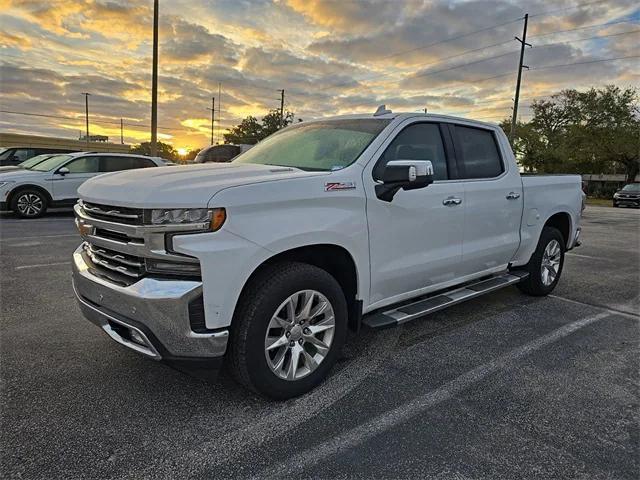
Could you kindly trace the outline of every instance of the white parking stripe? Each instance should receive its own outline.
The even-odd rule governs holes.
[[[32,268],[36,268],[52,266],[67,265],[71,264],[68,260],[67,262],[60,262],[43,264],[25,265],[21,266],[17,266],[16,265],[15,270],[19,270]]]
[[[458,377],[437,389],[424,395],[420,396],[412,401],[362,424],[321,444],[288,458],[285,462],[273,466],[263,471],[254,478],[278,478],[301,475],[305,469],[314,465],[330,456],[354,447],[372,437],[409,420],[424,411],[452,398],[457,394],[497,372],[512,367],[516,361],[597,321],[611,316],[610,312],[603,312],[568,324],[507,353]]]
[[[570,252],[567,252],[566,255],[571,256],[583,258],[599,260],[607,260],[601,257],[598,257],[586,255],[578,254]]]
[[[636,319],[640,319],[640,314],[627,311],[623,309],[616,306],[610,306],[610,308],[601,305],[591,304],[555,295],[551,294],[549,297],[567,302],[591,308],[594,308],[602,310],[611,314],[624,316],[629,318]]]

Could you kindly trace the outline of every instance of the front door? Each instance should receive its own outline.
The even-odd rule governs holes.
[[[373,169],[365,168],[363,182],[367,187],[367,218],[369,229],[371,277],[370,308],[376,308],[430,290],[454,280],[459,276],[459,265],[461,261],[464,212],[464,184],[446,181],[450,178],[451,159],[444,142],[446,131],[437,123],[412,123],[408,122],[399,127],[382,148],[384,152],[374,163]],[[434,183],[424,188],[406,191],[400,190],[390,202],[382,201],[375,196],[374,190],[375,180],[390,160],[430,160],[434,167]]]
[[[61,174],[57,171],[52,175],[53,199],[58,201],[72,200],[78,198],[77,191],[81,184],[90,178],[99,174],[99,156],[87,156],[73,159],[63,166],[69,170],[69,173]]]

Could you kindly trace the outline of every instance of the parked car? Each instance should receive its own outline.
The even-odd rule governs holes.
[[[626,185],[621,189],[616,192],[613,197],[613,207],[628,206],[640,208],[640,181],[635,183],[631,183]]]
[[[15,166],[26,160],[38,155],[45,154],[61,154],[74,152],[76,150],[68,149],[45,148],[35,147],[11,147],[0,150],[0,166]]]
[[[237,156],[253,147],[253,145],[243,144],[237,145],[226,144],[222,145],[213,145],[202,149],[196,156],[193,163],[209,163],[207,162],[223,163],[230,162]]]
[[[38,155],[22,162],[17,165],[5,166],[0,166],[0,173],[28,168],[37,164],[57,154],[41,154],[43,155]]]
[[[75,210],[78,228],[85,242],[72,255],[74,289],[84,315],[117,342],[145,356],[170,362],[199,360],[201,365],[219,366],[223,357],[239,382],[257,392],[280,400],[302,394],[320,383],[339,357],[348,327],[387,328],[513,284],[529,295],[541,296],[553,292],[561,276],[565,251],[578,246],[583,197],[580,176],[521,176],[505,133],[497,125],[440,115],[394,114],[383,109],[375,114],[332,118],[292,125],[271,136],[229,164],[167,168],[165,174],[141,170],[104,175],[82,184]]]
[[[77,200],[77,189],[85,181],[102,173],[141,168],[161,166],[165,166],[165,161],[156,157],[147,157],[139,155],[107,153],[79,153],[55,155],[33,165],[17,170],[0,173],[0,210],[12,210],[19,216],[25,218],[35,218],[43,215],[49,207],[72,206]]]

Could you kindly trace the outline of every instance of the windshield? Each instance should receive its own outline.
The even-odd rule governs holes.
[[[7,148],[0,148],[0,159],[4,159],[8,158],[10,152],[8,151],[11,149]]]
[[[69,155],[55,155],[41,162],[36,165],[31,167],[30,170],[39,171],[43,171],[43,172],[52,170],[56,168],[73,157]]]
[[[358,119],[330,120],[297,125],[281,131],[267,138],[235,159],[233,163],[247,163],[272,165],[292,167],[312,171],[326,171],[339,170],[353,163],[378,134],[388,125],[389,120],[379,119]]]
[[[633,184],[628,184],[623,187],[622,191],[627,192],[640,192],[640,183],[635,183]]]
[[[29,169],[34,166],[48,158],[52,156],[51,154],[42,154],[44,155],[39,155],[31,158],[22,162],[18,165],[19,168],[28,169]]]

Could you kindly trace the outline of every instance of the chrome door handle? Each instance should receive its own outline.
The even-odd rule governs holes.
[[[520,196],[520,194],[515,192],[510,192],[506,197],[506,199],[511,200],[518,199]]]
[[[462,201],[460,198],[454,197],[449,197],[445,199],[444,199],[442,203],[446,206],[454,206],[459,205],[463,202]]]

